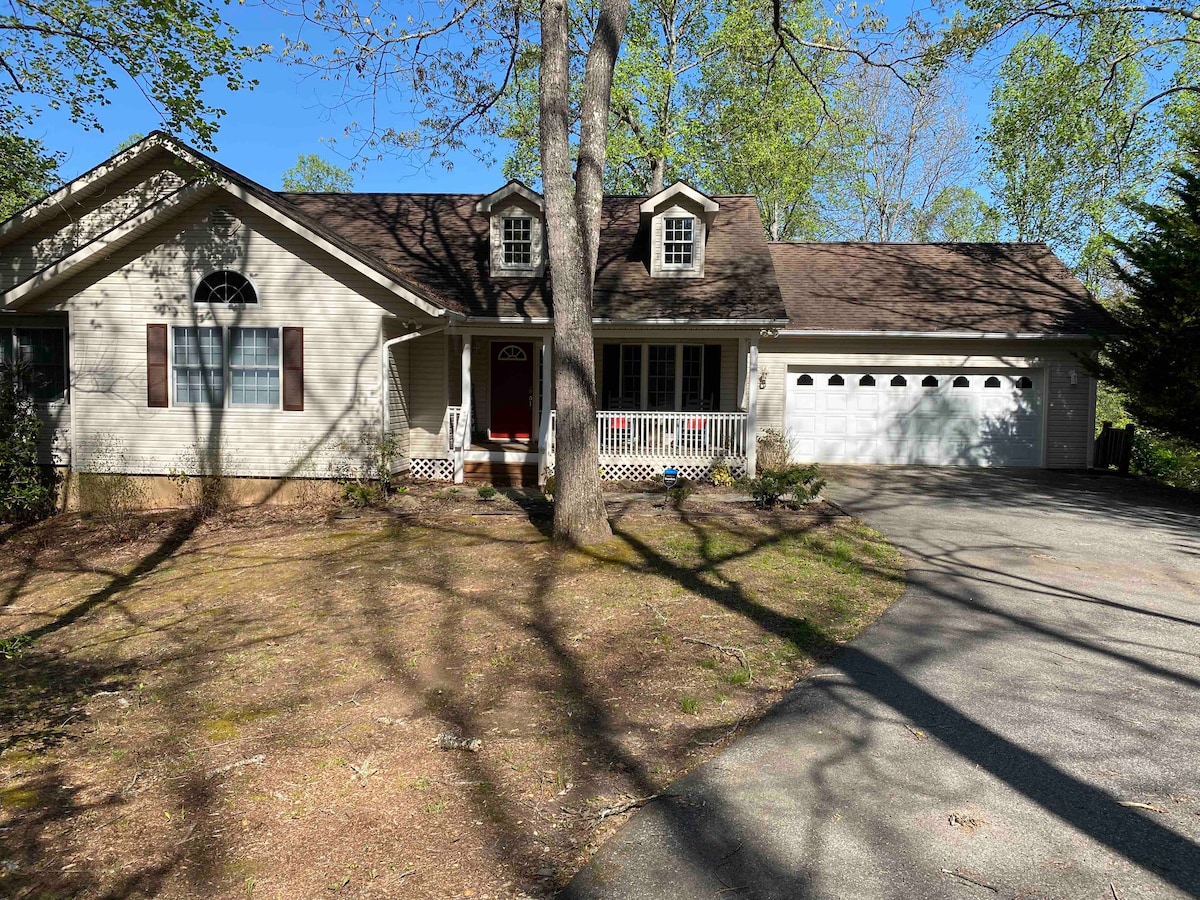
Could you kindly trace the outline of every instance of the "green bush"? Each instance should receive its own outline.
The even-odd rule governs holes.
[[[37,445],[42,423],[36,412],[34,401],[24,389],[16,365],[0,366],[0,521],[17,523],[36,520],[53,513],[55,501],[55,479],[49,470],[38,464]]]
[[[343,487],[343,498],[352,506],[356,508],[365,508],[373,505],[379,501],[381,493],[380,489],[371,483],[367,483],[351,481],[346,483]]]
[[[748,480],[746,487],[758,508],[770,508],[782,501],[791,506],[799,505],[816,497],[825,484],[824,479],[820,478],[817,466],[813,465],[805,466],[791,465],[776,469],[764,469],[759,477]]]
[[[1131,470],[1135,473],[1169,486],[1200,492],[1200,449],[1190,445],[1185,442],[1156,432],[1139,429],[1135,434],[1131,458]]]
[[[482,484],[477,489],[477,493],[480,500],[489,501],[495,498],[498,494],[497,488],[489,484]]]
[[[545,483],[542,488],[542,492],[547,499],[553,499],[556,489],[556,479],[554,475],[549,475],[546,479]]]
[[[695,492],[695,487],[686,479],[680,479],[676,484],[667,491],[668,497],[678,506],[688,499]]]

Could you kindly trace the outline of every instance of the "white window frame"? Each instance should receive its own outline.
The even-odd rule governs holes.
[[[534,220],[532,216],[526,215],[503,215],[501,219],[500,226],[501,248],[501,265],[504,269],[517,270],[530,270],[536,267],[534,243]],[[528,262],[510,262],[508,259],[510,246],[527,246],[528,252]],[[522,222],[528,230],[528,238],[508,238],[507,230],[510,223]]]
[[[218,325],[172,325],[169,330],[168,357],[170,367],[169,378],[170,404],[171,408],[192,409],[203,408],[229,410],[281,410],[283,399],[283,350],[282,327],[277,326],[249,325],[228,326]],[[234,403],[232,399],[232,334],[234,328],[275,332],[279,348],[277,370],[280,385],[279,400],[276,404],[258,404]],[[207,404],[203,402],[183,402],[179,400],[177,390],[175,353],[177,328],[210,328],[218,330],[221,334],[222,360],[222,404]],[[252,369],[265,367],[238,367]]]
[[[693,269],[696,264],[696,221],[694,216],[684,215],[680,216],[664,216],[662,231],[661,264],[663,269],[688,270]],[[683,240],[676,235],[672,235],[673,226],[682,227],[685,222],[689,239]],[[688,258],[686,262],[667,260],[670,253],[679,254],[686,252]]]
[[[198,309],[234,309],[259,308],[262,304],[262,294],[255,280],[248,274],[237,269],[223,268],[219,268],[206,271],[196,282],[191,294],[191,305]],[[203,302],[197,301],[196,296],[204,280],[220,272],[229,272],[237,275],[245,279],[254,295],[255,299],[254,303],[231,303],[207,301]]]
[[[225,364],[228,384],[228,408],[277,409],[282,408],[282,336],[280,328],[268,326],[239,326],[228,326],[226,341],[227,352]],[[279,398],[275,403],[236,403],[233,398],[233,378],[235,370],[233,359],[233,338],[235,330],[267,332],[268,336],[274,332],[277,360],[275,366],[237,366],[236,369],[242,371],[274,371],[276,376]]]

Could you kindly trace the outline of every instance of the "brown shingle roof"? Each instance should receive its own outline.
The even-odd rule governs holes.
[[[1043,243],[882,244],[878,243],[770,243],[770,250],[791,328],[803,330],[1086,334],[1107,327],[1109,318],[1091,298],[1083,285]]]
[[[279,195],[301,212],[377,259],[404,278],[427,286],[455,310],[474,316],[548,317],[551,303],[549,278],[492,278],[488,270],[488,216],[474,211],[481,194],[286,194]],[[705,277],[696,279],[651,279],[647,268],[648,239],[641,229],[639,211],[641,197],[605,197],[595,294],[595,315],[602,318],[759,319],[784,320],[785,315],[755,199],[742,196],[715,198],[721,203],[706,246]]]

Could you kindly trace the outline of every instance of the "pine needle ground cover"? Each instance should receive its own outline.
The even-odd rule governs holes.
[[[873,620],[904,589],[900,557],[879,535],[844,517],[634,518],[618,521],[612,541],[586,552],[556,550],[536,524],[520,516],[435,516],[403,524],[257,509],[200,521],[182,513],[148,515],[119,530],[66,517],[0,537],[0,893],[7,896],[315,897],[514,897],[552,894],[642,801],[724,747],[827,655]]]

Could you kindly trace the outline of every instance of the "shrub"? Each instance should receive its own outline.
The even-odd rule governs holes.
[[[36,412],[34,401],[23,387],[18,365],[0,366],[0,521],[27,522],[48,516],[54,510],[56,478],[37,463],[37,445],[42,423]]]
[[[695,489],[691,482],[685,479],[680,479],[667,493],[669,498],[678,506],[689,498],[694,493]]]
[[[758,477],[748,481],[747,488],[756,505],[760,508],[772,507],[782,500],[793,507],[815,498],[826,483],[820,478],[817,466],[813,465],[806,466],[792,465],[777,469],[764,469]]]
[[[542,488],[542,492],[547,499],[553,500],[556,488],[556,479],[554,475],[549,475],[546,480]]]
[[[783,432],[777,429],[767,428],[757,435],[757,466],[760,472],[765,472],[769,470],[782,470],[789,465],[790,455],[789,441]]]
[[[374,505],[380,498],[380,489],[373,484],[353,481],[346,483],[343,487],[343,498],[352,506],[356,508],[364,508]]]
[[[495,498],[498,494],[497,488],[489,484],[482,484],[477,489],[477,493],[480,500],[489,501]]]
[[[1139,429],[1135,434],[1131,458],[1131,469],[1136,473],[1172,487],[1200,491],[1200,448],[1193,447],[1185,442],[1156,432]]]
[[[710,475],[710,482],[714,487],[723,488],[735,486],[736,480],[729,466],[722,462],[717,462],[712,468]]]
[[[80,510],[96,515],[103,520],[119,519],[129,512],[145,506],[145,493],[137,478],[124,473],[127,463],[123,442],[114,436],[101,434],[91,444],[88,450],[87,458],[76,473],[76,486]]]

